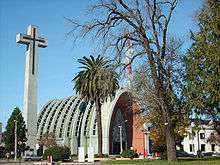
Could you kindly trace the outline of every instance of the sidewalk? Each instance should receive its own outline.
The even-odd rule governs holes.
[[[0,165],[33,165],[33,162],[23,162],[25,161],[21,160],[20,163],[18,159],[16,162],[12,159],[9,160],[9,164],[8,161],[5,159],[1,160],[3,159],[0,160]]]

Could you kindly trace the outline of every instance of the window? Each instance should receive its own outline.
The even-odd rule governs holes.
[[[179,150],[184,151],[184,147],[181,143],[180,148],[181,149]]]
[[[201,151],[204,152],[205,152],[205,144],[201,144]]]
[[[91,110],[93,104],[90,102],[90,104],[88,112],[86,118],[84,130],[84,136],[86,136],[88,132],[87,131],[87,130],[89,119],[90,114]]]
[[[215,151],[215,144],[211,144],[211,151]]]
[[[62,132],[60,132],[59,137],[60,138],[62,138]]]
[[[194,140],[194,134],[193,133],[189,133],[189,140]]]
[[[194,144],[190,144],[190,152],[194,152]]]
[[[78,117],[77,122],[77,123],[75,131],[75,136],[77,136],[79,131],[80,131],[80,126],[81,128],[80,123],[83,117],[83,112],[81,111]]]
[[[95,118],[93,129],[93,135],[95,135],[96,134],[96,130],[97,120]]]
[[[205,139],[205,133],[200,133],[200,139]]]

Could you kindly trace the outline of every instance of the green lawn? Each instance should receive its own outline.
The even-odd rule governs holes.
[[[159,160],[128,160],[112,161],[102,162],[101,165],[122,165],[120,164],[127,165],[220,165],[220,159],[208,159],[204,160],[181,160],[174,162],[170,162]]]

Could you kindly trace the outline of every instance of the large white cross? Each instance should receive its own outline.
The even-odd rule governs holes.
[[[16,42],[18,43],[25,44],[28,46],[28,49],[32,49],[32,56],[33,54],[32,61],[33,59],[32,64],[32,74],[36,73],[35,72],[35,56],[37,47],[41,47],[43,48],[47,47],[48,44],[47,39],[39,37],[37,37],[37,27],[32,25],[29,25],[28,29],[27,34],[20,34],[22,33],[17,34],[16,38]]]
[[[39,37],[38,38],[37,31],[37,27],[32,25],[28,26],[27,34],[17,34],[16,38],[16,42],[19,43],[27,45],[26,56],[25,73],[24,94],[24,99],[23,116],[26,123],[27,133],[27,145],[31,147],[29,148],[35,149],[35,148],[37,141],[36,137],[37,135],[37,48],[39,47],[43,48],[47,47],[48,41],[47,43],[47,39]]]

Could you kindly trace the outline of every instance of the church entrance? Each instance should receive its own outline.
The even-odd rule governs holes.
[[[112,150],[112,154],[120,154],[121,150],[121,143],[120,143],[122,140],[122,146],[123,150],[127,148],[127,125],[127,121],[123,116],[121,109],[118,108],[116,111],[112,124],[112,146],[111,144]]]
[[[113,115],[112,113],[110,126],[109,133],[109,154],[120,154],[122,150],[125,150],[130,148],[131,146],[132,148],[133,126],[133,119],[132,102],[130,99],[129,95],[127,93],[123,93],[119,98],[114,108]]]
[[[120,154],[120,142],[113,142],[113,154]],[[122,147],[124,151],[126,148],[126,143],[124,142],[122,142]]]

